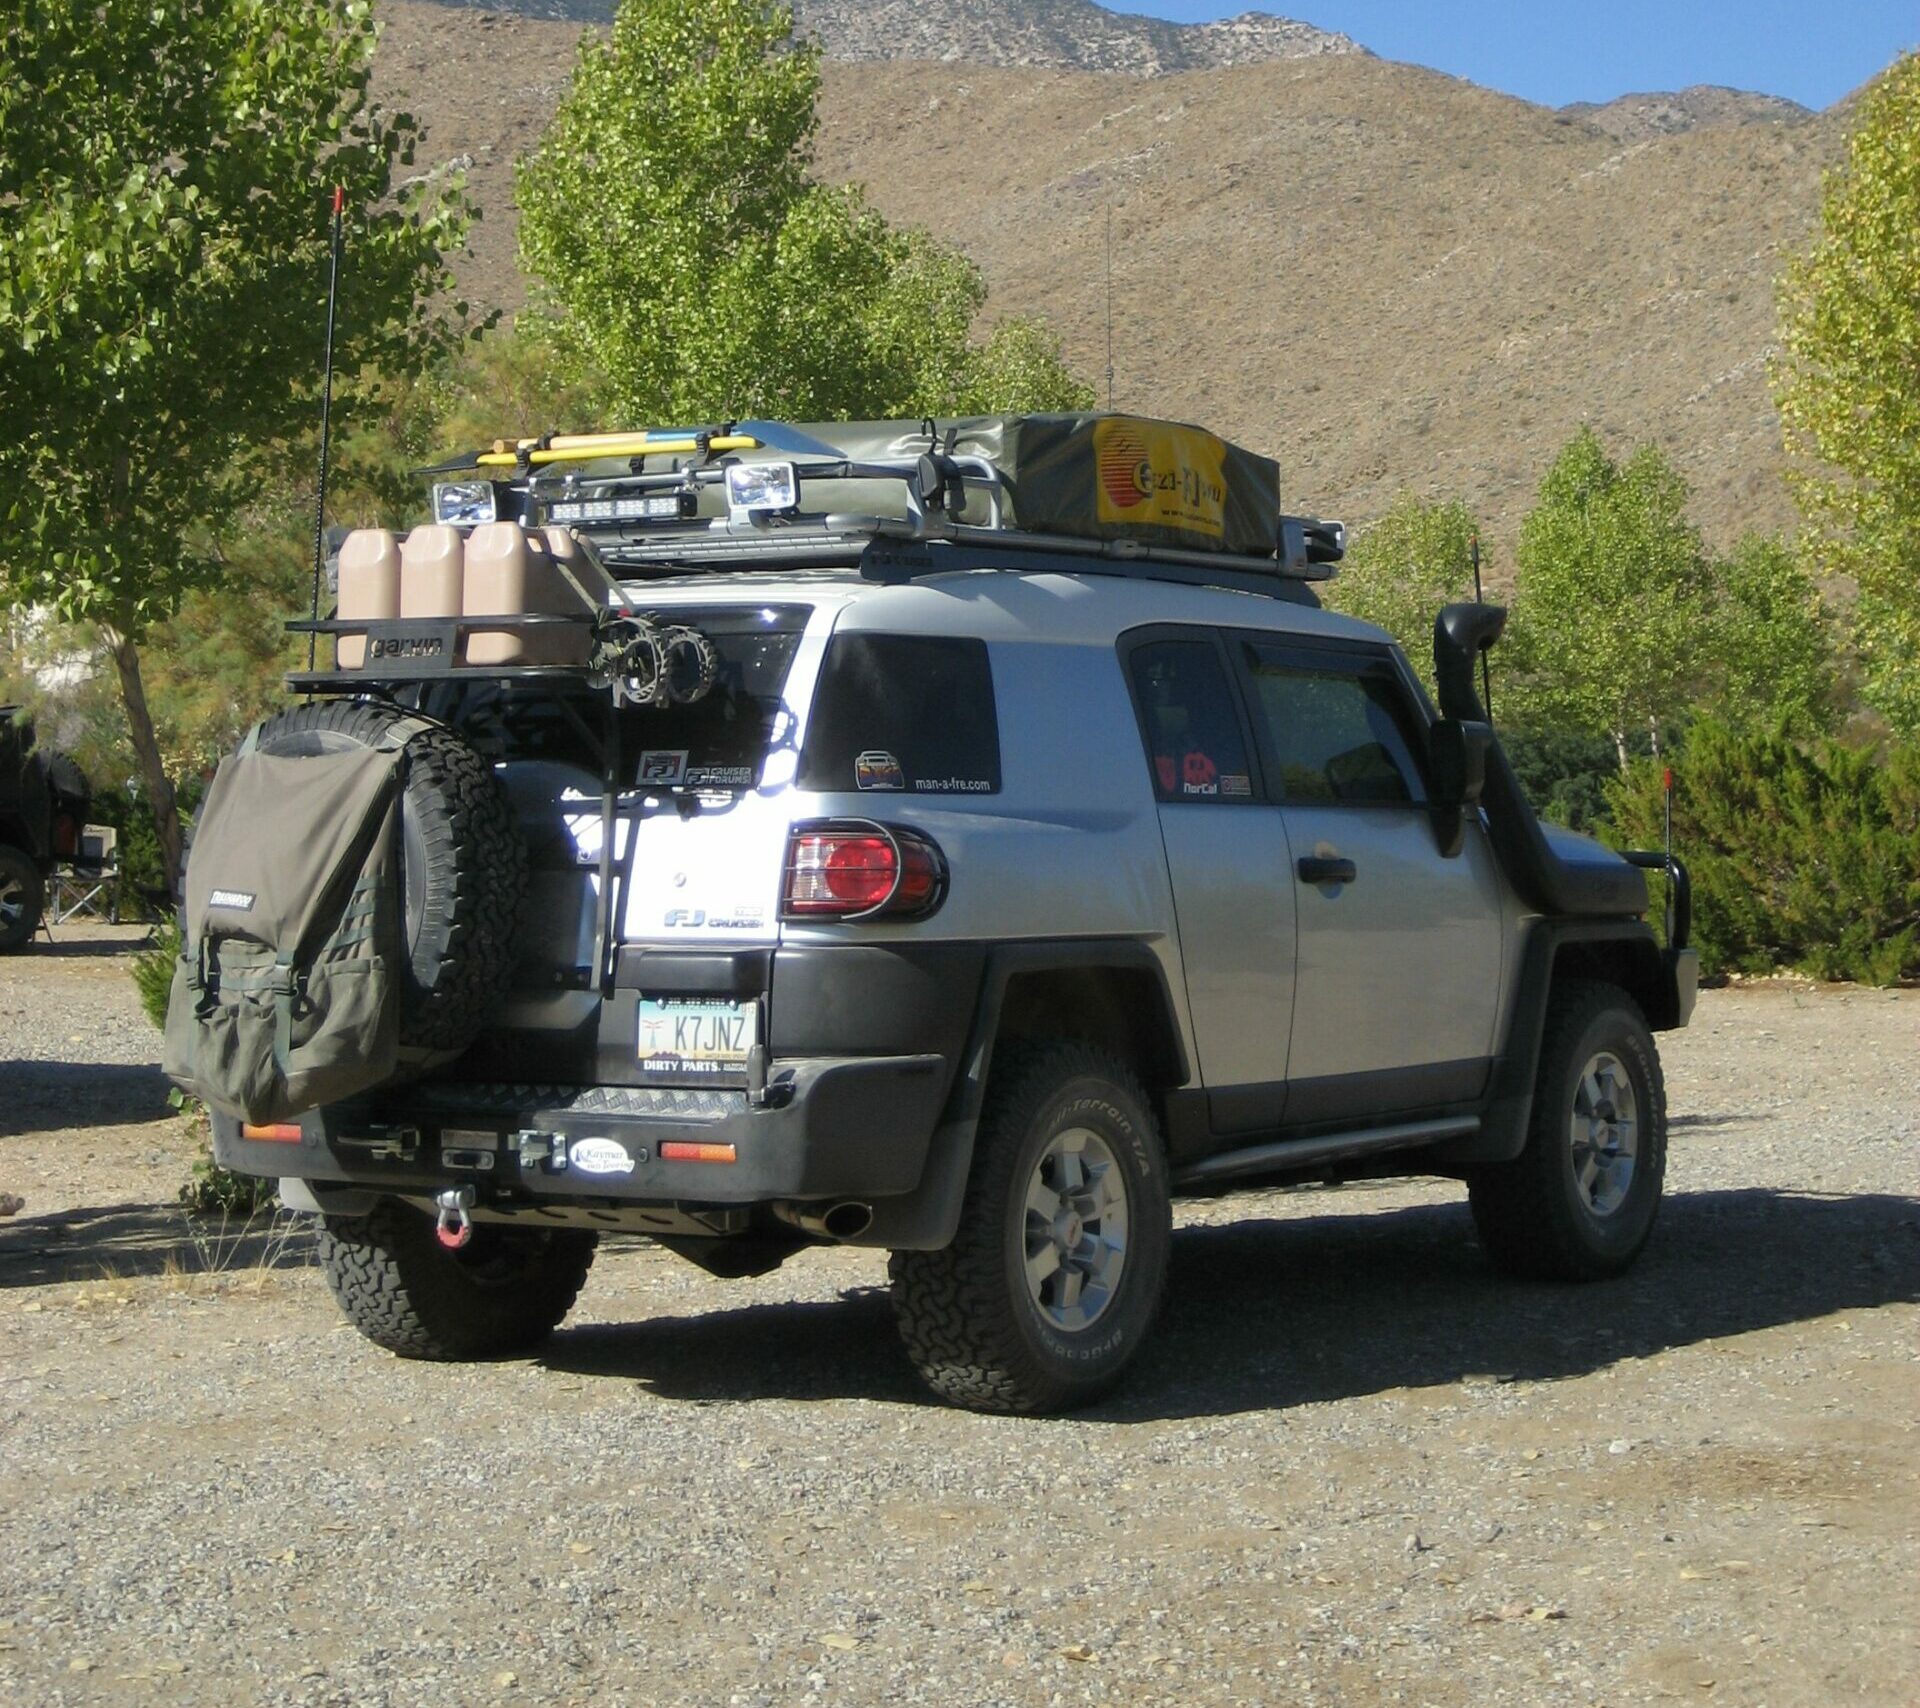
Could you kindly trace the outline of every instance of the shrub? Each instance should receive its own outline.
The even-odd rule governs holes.
[[[142,1007],[150,1021],[156,1028],[164,1031],[171,983],[176,960],[181,950],[181,932],[177,918],[168,918],[155,930],[149,946],[141,950],[132,960],[131,973]]]
[[[1607,786],[1620,773],[1615,745],[1608,736],[1572,730],[1540,727],[1521,727],[1501,730],[1501,740],[1524,795],[1541,819],[1592,835],[1603,834],[1611,822]]]
[[[1765,972],[1787,965],[1822,979],[1848,979],[1883,985],[1920,976],[1920,743],[1891,744],[1878,751],[1829,740],[1797,744],[1779,727],[1753,734],[1707,719],[1694,726],[1675,762],[1674,845],[1694,876],[1696,942],[1705,972]],[[1660,765],[1642,762],[1608,788],[1615,830],[1623,846],[1659,847],[1662,811]]]

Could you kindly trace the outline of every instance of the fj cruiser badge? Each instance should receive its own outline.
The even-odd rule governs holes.
[[[591,1174],[631,1174],[636,1163],[625,1147],[617,1141],[601,1137],[590,1137],[574,1141],[568,1148],[568,1160],[572,1167]]]

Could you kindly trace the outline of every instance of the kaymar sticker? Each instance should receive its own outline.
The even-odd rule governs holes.
[[[857,755],[855,761],[855,782],[859,790],[904,790],[906,785],[904,772],[898,760],[887,750],[866,750]]]
[[[634,1160],[624,1146],[615,1140],[599,1137],[590,1137],[574,1141],[568,1149],[568,1160],[572,1167],[586,1173],[600,1175],[631,1174],[635,1166]]]
[[[677,784],[683,781],[686,772],[687,750],[649,750],[642,753],[637,780],[642,784]]]
[[[255,903],[256,897],[254,893],[227,889],[216,889],[210,892],[208,900],[209,906],[235,911],[250,911]]]

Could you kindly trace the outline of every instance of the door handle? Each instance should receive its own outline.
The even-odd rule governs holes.
[[[1317,856],[1301,856],[1297,862],[1297,873],[1302,882],[1312,884],[1342,884],[1354,882],[1357,876],[1355,861],[1346,858]]]

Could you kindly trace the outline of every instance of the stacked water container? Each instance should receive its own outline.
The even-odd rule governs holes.
[[[342,622],[536,615],[580,615],[583,605],[561,566],[575,562],[579,548],[565,529],[529,530],[514,520],[482,524],[467,534],[445,523],[416,527],[402,540],[388,529],[359,529],[348,535],[339,552],[338,617]],[[457,663],[478,667],[585,663],[590,639],[583,624],[552,624],[522,629],[462,627]],[[337,640],[337,668],[362,670],[367,656],[367,637],[343,634]]]

